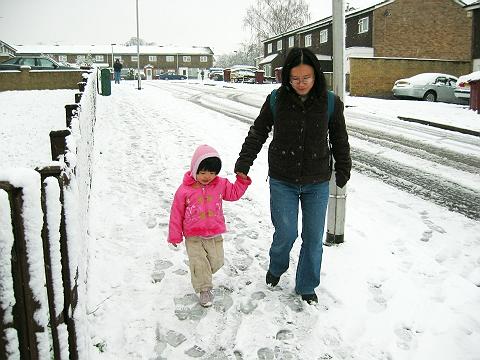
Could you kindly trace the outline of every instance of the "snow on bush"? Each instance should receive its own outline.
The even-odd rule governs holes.
[[[92,154],[94,142],[94,130],[96,111],[96,100],[97,74],[93,71],[88,77],[87,84],[83,93],[76,116],[72,117],[71,134],[66,139],[67,147],[66,162],[71,167],[63,169],[69,179],[69,183],[64,190],[64,196],[65,216],[68,245],[71,286],[77,286],[78,301],[75,309],[69,308],[69,314],[74,320],[76,325],[77,345],[80,359],[87,357],[83,353],[87,346],[88,337],[86,311],[86,280],[88,249],[87,233],[92,163]]]

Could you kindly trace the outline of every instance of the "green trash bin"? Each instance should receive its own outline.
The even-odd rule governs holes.
[[[111,94],[111,74],[109,69],[102,69],[100,73],[101,91],[101,95],[106,96],[112,95]]]

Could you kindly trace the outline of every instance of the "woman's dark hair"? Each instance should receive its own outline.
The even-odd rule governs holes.
[[[222,163],[221,164],[221,159],[217,157],[208,157],[200,162],[196,174],[197,174],[201,171],[205,171],[214,172],[218,175],[221,169]]]
[[[319,96],[326,92],[326,80],[323,72],[321,69],[320,64],[316,56],[312,51],[306,48],[293,47],[289,52],[286,57],[282,70],[282,85],[288,88],[293,91],[293,89],[290,83],[290,75],[291,69],[299,65],[303,64],[311,66],[314,70],[315,78],[315,82],[312,90]]]

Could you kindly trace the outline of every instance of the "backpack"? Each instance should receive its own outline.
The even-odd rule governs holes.
[[[329,90],[327,92],[327,109],[329,125],[331,123],[334,110],[335,100],[335,96],[333,92]],[[277,90],[279,89],[275,89],[271,91],[270,102],[270,108],[272,113],[275,119],[275,109]]]

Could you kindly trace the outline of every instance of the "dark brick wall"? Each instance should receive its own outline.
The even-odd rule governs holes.
[[[472,18],[467,16],[467,12],[462,7],[452,0],[397,0],[374,11],[373,22],[373,44],[375,51],[374,56],[381,57],[428,58],[432,59],[471,60],[471,36]]]
[[[0,91],[15,90],[34,90],[57,89],[78,89],[77,83],[82,79],[82,75],[86,70],[46,71],[31,71],[28,69],[23,69],[20,71],[0,71]]]

